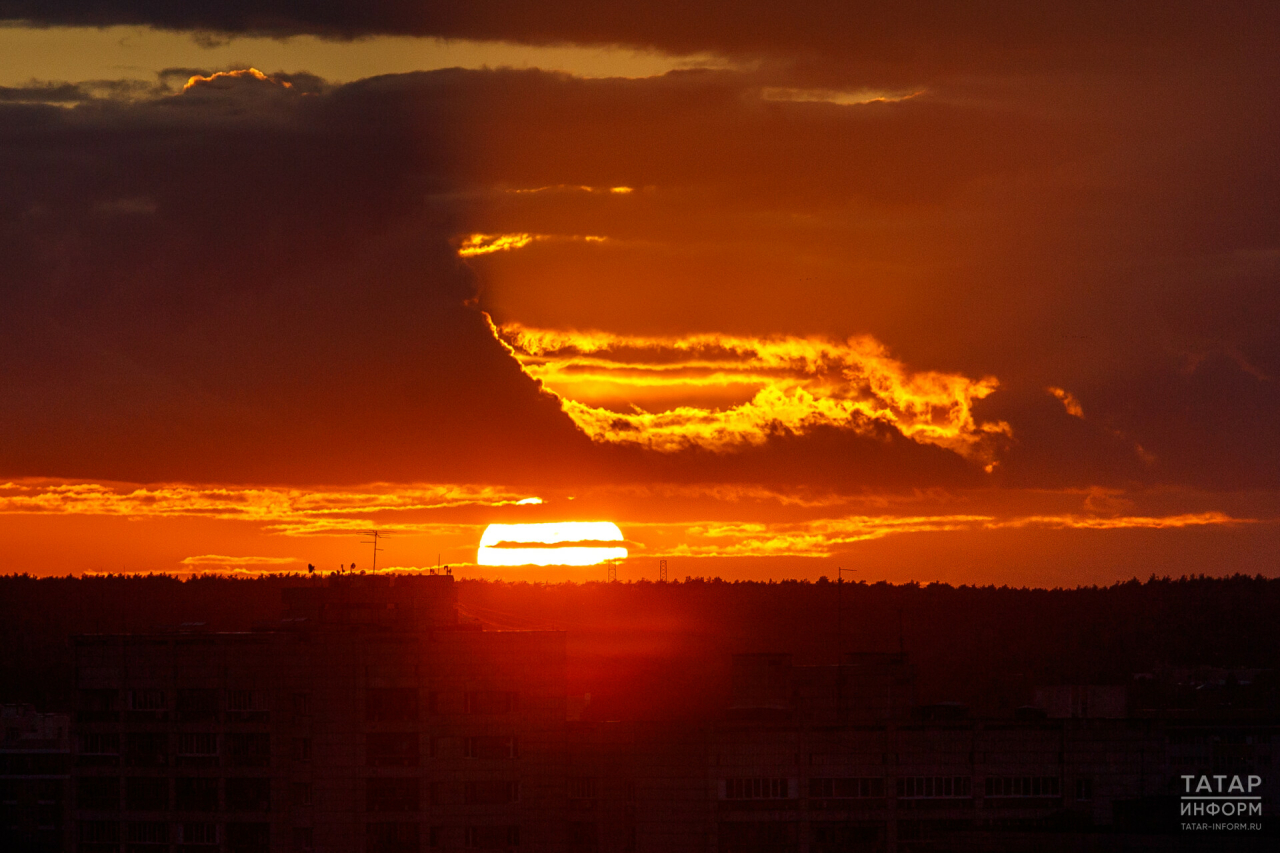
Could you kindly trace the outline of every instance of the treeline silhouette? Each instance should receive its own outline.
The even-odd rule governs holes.
[[[1132,683],[1135,674],[1194,667],[1276,669],[1280,652],[1280,579],[1241,576],[1153,578],[1099,587],[1048,589],[817,581],[737,582],[691,578],[675,582],[540,584],[458,579],[461,618],[484,623],[487,630],[546,629],[566,631],[569,651],[568,693],[591,695],[587,718],[703,718],[720,712],[728,693],[730,656],[737,652],[790,652],[797,664],[832,664],[846,651],[906,651],[918,669],[920,702],[960,701],[981,713],[1002,713],[1029,701],[1035,685]],[[26,701],[48,710],[70,707],[73,697],[71,635],[166,630],[244,630],[278,620],[281,587],[307,581],[297,576],[275,575],[249,579],[207,576],[184,580],[159,575],[44,578],[0,575],[0,702]]]

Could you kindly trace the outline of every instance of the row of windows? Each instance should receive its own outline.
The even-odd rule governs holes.
[[[452,782],[434,782],[429,787],[429,793],[432,804],[502,805],[520,802],[520,782],[511,780],[486,781]],[[366,807],[369,812],[401,812],[416,811],[420,806],[420,780],[413,778],[370,778],[366,788]]]
[[[972,796],[972,779],[966,776],[915,776],[896,778],[896,796],[903,799],[948,798],[966,798]],[[876,798],[885,796],[884,779],[880,777],[818,778],[809,780],[809,796],[813,798],[834,799]],[[1061,795],[1061,780],[1057,777],[985,777],[985,795],[989,797],[1055,797]],[[784,799],[793,796],[786,778],[759,777],[724,779],[724,795],[726,799]],[[1092,795],[1091,780],[1077,780],[1077,799],[1089,799]]]
[[[216,716],[222,706],[220,690],[213,688],[192,688],[175,690],[172,696],[164,689],[138,688],[124,691],[124,710],[157,714],[173,710],[182,719],[208,719]],[[455,694],[427,693],[428,713],[506,714],[519,710],[519,695],[516,691],[480,690]],[[366,718],[371,721],[403,721],[416,719],[419,711],[419,690],[415,688],[369,688],[365,694]],[[242,715],[268,711],[270,695],[264,691],[244,689],[225,690],[225,711]],[[114,712],[119,709],[121,697],[117,689],[87,689],[81,691],[80,711],[91,716]],[[309,693],[295,693],[290,695],[290,706],[294,714],[305,715],[311,713],[311,697]]]
[[[879,798],[884,796],[884,780],[880,777],[864,777],[860,778],[838,778],[810,779],[809,788],[809,797],[829,799]]]
[[[936,798],[967,797],[971,796],[971,781],[970,777],[954,776],[936,777],[927,776],[923,777],[905,777],[897,779],[897,797],[902,798]]]
[[[176,739],[176,756],[215,756],[219,754],[219,734],[212,732],[179,732]],[[138,732],[127,734],[124,743],[128,753],[137,756],[167,756],[171,742],[168,734],[163,732]],[[224,735],[229,756],[266,756],[270,754],[270,737],[269,733],[229,733]],[[80,735],[80,755],[119,755],[121,751],[121,738],[118,732],[89,732]]]
[[[789,784],[787,778],[736,778],[725,780],[725,799],[784,799],[790,797]]]
[[[269,811],[271,803],[271,779],[262,777],[228,777],[222,787],[224,796],[220,800],[220,779],[210,777],[179,777],[174,779],[171,791],[169,778],[162,777],[131,777],[124,780],[123,786],[119,777],[83,777],[76,780],[76,806],[83,810],[120,810],[123,797],[124,808],[134,811],[164,811],[172,807],[179,811],[217,811],[223,801],[228,811]]]
[[[210,822],[185,822],[174,824],[158,821],[129,822],[124,824],[114,821],[80,821],[79,826],[79,840],[84,843],[115,844],[122,840],[132,844],[164,844],[172,841],[180,844],[199,845],[216,845],[219,840],[218,824]],[[269,832],[269,824],[233,824],[226,824],[226,834],[229,839]]]
[[[459,841],[468,849],[498,849],[520,847],[520,829],[518,825],[496,825],[449,827],[431,825],[424,834],[420,825],[410,822],[377,822],[366,824],[367,849],[372,853],[391,853],[404,850],[418,850],[423,834],[430,848],[451,846]],[[211,822],[186,822],[175,824],[157,821],[119,823],[114,821],[82,821],[79,825],[79,841],[88,844],[152,844],[217,845],[220,840],[219,825]],[[267,849],[270,842],[270,825],[265,823],[229,823],[222,826],[224,839],[233,846]],[[595,835],[595,824],[575,823],[569,827],[570,843],[588,843]],[[298,850],[310,850],[314,842],[314,833],[310,827],[293,828],[294,847]]]
[[[225,778],[220,799],[219,778],[207,777],[181,777],[173,780],[172,790],[166,777],[130,777],[122,781],[119,777],[84,777],[77,780],[76,803],[81,810],[119,810],[123,799],[125,809],[132,811],[164,811],[172,807],[179,811],[218,811],[222,801],[228,811],[271,811],[271,779],[262,777]],[[520,799],[520,783],[514,779],[458,782],[434,782],[428,787],[431,803],[436,804],[499,805],[517,803]],[[408,812],[420,809],[422,784],[418,778],[369,778],[366,787],[366,807],[369,812]],[[289,789],[291,804],[304,807],[312,805],[312,788],[309,782],[293,782]],[[590,790],[594,796],[594,779],[590,781]]]
[[[989,797],[1055,797],[1061,795],[1061,780],[1055,776],[1033,777],[1026,777],[987,777],[985,781],[985,795]]]
[[[226,756],[231,766],[269,766],[271,753],[270,735],[266,733],[242,733],[182,732],[177,735],[176,765],[213,766],[220,755],[220,739],[224,738]],[[485,760],[515,759],[519,757],[518,738],[510,735],[487,735],[468,737],[437,737],[430,740],[430,755],[434,758],[461,758]],[[373,766],[417,766],[419,761],[419,734],[410,733],[369,733],[366,739],[368,761]],[[167,766],[171,742],[167,733],[128,733],[124,743],[129,766]],[[121,749],[121,736],[117,733],[85,733],[80,736],[81,764],[117,764]],[[311,761],[311,740],[307,738],[292,738],[289,753],[295,761]]]

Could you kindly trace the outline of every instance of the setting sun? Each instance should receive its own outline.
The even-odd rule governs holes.
[[[613,522],[562,522],[531,524],[490,524],[482,536],[477,555],[477,564],[484,566],[560,565],[583,566],[596,565],[612,559],[625,559],[628,554],[620,528]]]

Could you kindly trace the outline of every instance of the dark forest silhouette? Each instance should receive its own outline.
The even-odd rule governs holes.
[[[918,670],[920,702],[960,701],[982,713],[1006,713],[1028,701],[1036,684],[1135,684],[1134,675],[1200,667],[1276,669],[1280,645],[1280,580],[1257,577],[1197,577],[1054,590],[914,584],[807,582],[734,582],[688,578],[681,582],[539,584],[458,580],[461,619],[482,622],[487,630],[550,629],[568,631],[568,693],[591,694],[588,718],[703,718],[721,709],[728,691],[730,654],[741,652],[790,652],[798,664],[832,664],[843,651],[897,651],[900,641]],[[47,709],[69,708],[73,700],[71,635],[81,633],[163,630],[241,630],[268,626],[279,617],[281,587],[309,582],[304,577],[278,575],[247,579],[206,576],[183,581],[167,576],[50,577],[0,576],[0,702],[25,701]],[[1274,692],[1274,677],[1262,674],[1258,689]],[[1186,702],[1188,697],[1163,696],[1160,702]]]

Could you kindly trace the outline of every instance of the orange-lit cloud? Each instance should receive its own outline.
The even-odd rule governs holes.
[[[578,241],[592,243],[601,243],[607,241],[606,237],[595,235],[548,235],[521,233],[507,234],[482,234],[477,233],[468,235],[461,240],[457,249],[459,257],[471,257],[523,248],[534,242],[553,241]]]
[[[902,534],[1027,528],[1101,530],[1142,529],[1172,529],[1257,523],[1256,519],[1235,518],[1219,511],[1167,516],[1137,516],[1101,517],[1071,514],[1004,517],[974,514],[898,516],[888,515],[873,516],[863,515],[785,523],[700,523],[681,528],[680,540],[667,546],[649,549],[652,556],[727,557],[831,557],[848,545]]]
[[[763,100],[805,102],[818,102],[844,106],[853,106],[866,104],[904,101],[924,94],[921,90],[888,91],[867,89],[848,91],[840,90],[779,87],[767,87],[760,91]]]
[[[595,187],[588,185],[571,185],[560,184],[525,188],[512,188],[504,191],[508,193],[520,195],[550,193],[604,193],[620,195],[625,195],[633,192],[635,188],[627,186]]]
[[[378,515],[378,527],[389,531],[418,532],[425,526],[416,520],[400,520],[415,512],[462,507],[496,507],[517,505],[531,500],[523,495],[494,486],[413,484],[405,485],[374,484],[357,488],[333,489],[175,485],[148,486],[39,480],[0,483],[0,514],[106,515],[133,518],[187,517],[249,522],[262,525],[269,532],[297,536],[347,534],[369,528],[371,517]]]
[[[180,563],[192,570],[207,570],[222,571],[239,569],[276,567],[295,566],[301,563],[300,559],[289,557],[240,556],[230,556],[209,554],[184,558]]]
[[[267,75],[255,68],[250,68],[212,73],[206,76],[198,75],[191,76],[181,90],[185,92],[200,86],[212,88],[228,88],[244,81],[256,81],[266,83],[272,83],[287,88],[293,88],[290,82]]]
[[[942,447],[969,458],[991,463],[999,440],[1011,433],[1007,423],[976,421],[971,406],[997,389],[995,377],[974,378],[935,371],[911,371],[868,335],[841,342],[815,337],[749,337],[714,334],[656,337],[535,329],[512,323],[493,328],[496,336],[508,345],[527,373],[560,398],[563,410],[594,441],[634,445],[667,452],[695,446],[719,451],[764,443],[770,436],[782,433],[801,434],[824,425],[871,435],[877,428],[890,427],[915,442]],[[663,406],[663,399],[687,401]]]
[[[1052,516],[1033,516],[1006,520],[986,526],[991,527],[1023,527],[1030,526],[1060,529],[1082,529],[1103,530],[1126,529],[1170,529],[1214,525],[1227,525],[1255,523],[1255,519],[1235,518],[1221,512],[1211,511],[1159,517],[1145,516],[1118,516],[1114,517],[1070,515]]]
[[[462,240],[458,249],[459,256],[468,257],[521,248],[528,245],[538,238],[534,235],[523,233],[494,235],[477,233],[469,235]]]
[[[1084,415],[1083,409],[1077,398],[1069,392],[1059,387],[1050,386],[1046,389],[1048,393],[1055,397],[1061,401],[1067,413],[1072,416],[1083,419]]]

